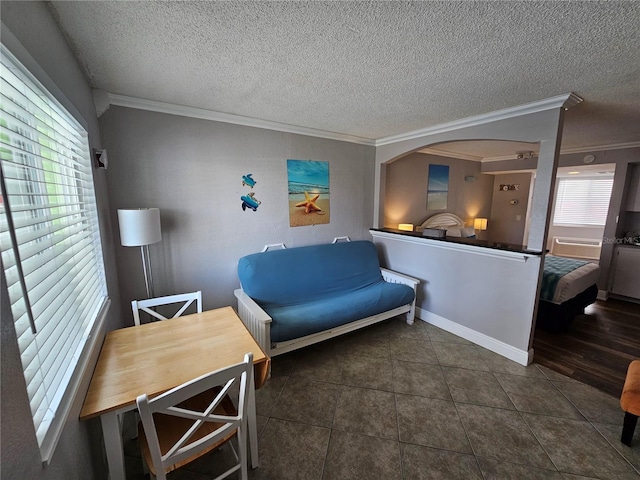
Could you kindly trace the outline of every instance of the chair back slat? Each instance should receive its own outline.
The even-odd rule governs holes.
[[[195,451],[206,449],[210,445],[218,443],[225,438],[233,434],[238,426],[238,421],[231,424],[226,424],[205,436],[194,441],[185,446],[185,444],[195,432],[195,430],[189,434],[187,433],[164,455],[162,456],[163,466],[166,467],[182,461],[192,456]]]
[[[131,302],[134,319],[134,323],[136,326],[140,325],[140,310],[144,311],[157,320],[165,320],[168,318],[152,309],[159,306],[178,304],[183,304],[175,314],[171,318],[176,318],[180,316],[195,302],[197,313],[202,313],[202,294],[200,290],[195,292],[159,297],[143,300],[134,300]]]
[[[153,399],[156,411],[168,409],[177,405],[200,393],[201,386],[199,381],[215,373],[220,375],[216,379],[217,383],[211,386],[218,386],[232,384],[240,377],[244,369],[243,362],[218,371],[209,373],[181,385],[158,396]],[[227,394],[229,389],[222,388],[220,392],[214,400],[220,401],[224,396],[223,392]]]

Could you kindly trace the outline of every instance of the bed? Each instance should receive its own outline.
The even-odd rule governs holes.
[[[416,228],[416,232],[422,232],[425,228],[442,229],[446,230],[446,236],[451,237],[475,238],[475,232],[474,228],[464,226],[465,222],[458,216],[452,213],[440,213],[430,217],[421,225]]]
[[[598,292],[596,284],[600,271],[599,266],[594,263],[570,258],[546,255],[544,261],[544,271],[537,316],[536,326],[545,330],[559,332],[567,330],[575,316],[582,314],[585,307],[595,302]]]

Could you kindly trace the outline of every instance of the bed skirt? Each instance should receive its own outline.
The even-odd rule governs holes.
[[[541,328],[548,331],[557,332],[566,331],[569,327],[575,316],[583,314],[586,307],[596,301],[598,292],[597,285],[592,285],[571,299],[559,304],[554,303],[544,300],[540,300],[537,313],[536,328]]]

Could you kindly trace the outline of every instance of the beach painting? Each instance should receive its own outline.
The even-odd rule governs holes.
[[[447,210],[447,201],[449,181],[449,166],[443,165],[430,164],[429,166],[427,195],[427,210]]]
[[[306,226],[330,223],[329,180],[329,162],[323,161],[301,160],[287,159],[288,187],[290,227]]]

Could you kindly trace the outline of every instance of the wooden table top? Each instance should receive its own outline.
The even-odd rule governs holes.
[[[253,352],[256,389],[260,388],[266,379],[270,361],[231,307],[226,307],[204,312],[112,331],[107,333],[85,400],[80,416],[82,421],[135,403],[137,396],[146,392],[151,397],[204,374],[242,361],[245,353]]]

